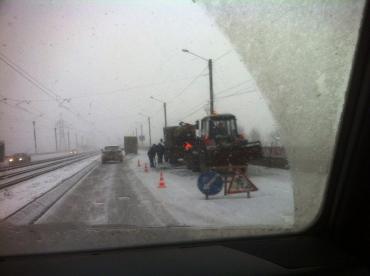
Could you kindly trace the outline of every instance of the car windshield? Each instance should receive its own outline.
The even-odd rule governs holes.
[[[262,1],[152,0],[103,1],[5,0],[0,3],[0,242],[0,255],[38,253],[101,248],[134,246],[297,232],[310,226],[319,215],[324,200],[349,79],[364,7],[365,0],[327,1],[266,0]]]

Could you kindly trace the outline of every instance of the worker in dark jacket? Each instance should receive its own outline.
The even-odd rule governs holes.
[[[163,158],[165,150],[165,148],[163,144],[162,143],[163,140],[161,139],[160,143],[158,143],[157,147],[157,151],[158,163],[161,164],[163,163]]]
[[[150,167],[153,168],[155,167],[154,160],[155,162],[155,158],[157,151],[157,147],[154,143],[149,149],[148,151],[148,155],[150,163]]]

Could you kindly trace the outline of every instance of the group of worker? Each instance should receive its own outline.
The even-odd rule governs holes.
[[[154,144],[150,147],[148,151],[148,155],[150,163],[150,167],[153,168],[156,166],[156,156],[157,158],[157,163],[162,165],[165,151],[165,148],[163,144],[163,142],[162,138],[158,144]]]

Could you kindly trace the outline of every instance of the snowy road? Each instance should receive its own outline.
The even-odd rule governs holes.
[[[196,183],[198,175],[185,169],[165,169],[164,172],[167,188],[163,189],[158,189],[159,171],[151,169],[145,173],[143,167],[137,168],[137,160],[145,161],[145,156],[142,152],[136,156],[126,156],[124,163],[114,163],[101,165],[71,190],[39,219],[36,223],[72,223],[94,225],[102,225],[106,224],[136,226],[180,226],[211,227],[234,226],[267,226],[289,227],[293,224],[294,210],[292,184],[289,171],[276,169],[268,169],[251,165],[251,178],[259,188],[258,192],[253,192],[249,199],[243,194],[223,196],[223,192],[207,201],[197,188]]]
[[[138,159],[143,164],[147,159],[143,151],[136,155],[126,156],[123,163],[116,163],[100,164],[87,175],[69,189],[56,201],[45,210],[33,223],[41,224],[58,223],[66,223],[90,225],[115,225],[157,227],[168,226],[217,227],[243,226],[260,227],[291,227],[294,222],[294,204],[292,183],[289,171],[255,166],[249,166],[250,177],[259,190],[251,193],[251,198],[247,198],[245,194],[224,195],[223,192],[206,200],[197,187],[198,174],[182,168],[163,168],[164,176],[167,188],[162,189],[158,188],[160,171],[156,169],[150,169],[146,173],[142,167],[137,167]],[[0,218],[6,216],[29,201],[55,186],[62,177],[57,175],[53,178],[45,176],[1,192],[0,196]],[[73,167],[62,174],[76,172],[98,157],[94,157]]]
[[[163,207],[161,203],[152,196],[138,180],[134,178],[132,173],[125,162],[124,164],[118,163],[113,163],[101,165],[75,187],[47,212],[39,219],[37,223],[80,223],[92,225],[107,224],[116,224],[134,226],[154,226],[177,225],[176,221]]]

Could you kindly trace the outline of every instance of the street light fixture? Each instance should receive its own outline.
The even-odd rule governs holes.
[[[213,83],[213,64],[212,59],[208,59],[201,56],[190,51],[186,49],[182,49],[182,52],[195,56],[203,60],[208,62],[209,75],[210,91],[210,113],[211,115],[214,114],[214,102]]]
[[[151,129],[150,116],[142,113],[141,112],[137,114],[144,117],[147,117],[148,122],[149,136],[149,146],[153,145],[152,144],[151,137]]]
[[[163,101],[156,98],[152,96],[150,98],[161,103],[163,103],[164,113],[164,117],[165,129],[167,126],[167,113],[166,106],[166,102]]]

